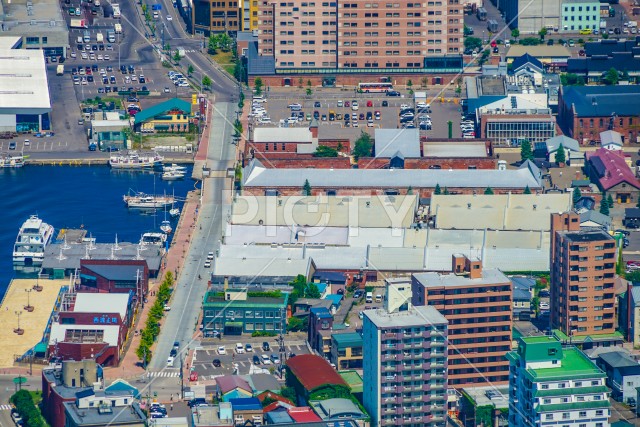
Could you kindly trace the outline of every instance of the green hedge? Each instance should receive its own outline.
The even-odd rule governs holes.
[[[152,355],[151,351],[151,347],[157,338],[160,332],[160,321],[164,315],[164,305],[168,302],[171,295],[174,282],[173,273],[167,272],[163,281],[157,291],[157,297],[149,312],[145,327],[142,331],[140,344],[136,351],[137,357],[144,363],[148,363],[151,359]]]
[[[33,401],[31,394],[26,390],[21,390],[11,396],[10,400],[15,406],[18,412],[23,420],[26,427],[42,427],[45,425],[39,410],[38,410]]]

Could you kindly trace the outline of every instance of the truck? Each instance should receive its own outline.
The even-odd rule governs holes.
[[[114,30],[107,30],[107,39],[109,43],[115,43],[116,39],[115,38],[115,34]]]
[[[102,33],[100,32],[99,31],[96,35],[97,42],[100,43],[104,43],[104,37]]]
[[[120,23],[116,23],[114,26],[115,32],[117,34],[121,34],[122,32],[122,25]]]
[[[121,16],[121,12],[119,4],[112,4],[113,14],[113,18],[119,19]]]
[[[91,36],[89,30],[85,30],[83,36],[83,40],[85,43],[89,43],[91,40]]]
[[[88,21],[84,19],[71,19],[70,22],[70,28],[88,28]]]
[[[62,64],[58,65],[57,64],[56,75],[58,76],[62,76],[64,73],[64,65]]]
[[[484,21],[487,20],[487,10],[483,7],[479,7],[477,10],[477,16],[480,21]]]
[[[487,28],[489,32],[493,33],[497,33],[499,29],[499,25],[497,21],[495,20],[491,20],[487,21]]]
[[[637,21],[629,21],[627,27],[630,28],[637,28],[638,26],[638,25]]]

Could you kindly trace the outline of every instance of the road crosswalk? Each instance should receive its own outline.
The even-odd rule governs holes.
[[[162,378],[175,377],[179,377],[179,372],[175,371],[159,371],[161,372],[148,371],[147,374],[150,377]]]
[[[6,405],[0,405],[0,411],[7,410],[11,410],[12,406],[10,405],[4,404]]]

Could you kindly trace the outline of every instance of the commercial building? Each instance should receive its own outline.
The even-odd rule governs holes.
[[[367,0],[357,0],[353,2],[317,2],[283,3],[260,0],[258,8],[258,23],[259,39],[254,58],[249,57],[249,73],[252,74],[251,62],[262,57],[271,57],[270,68],[262,71],[271,74],[325,74],[326,83],[335,84],[337,74],[390,73],[451,72],[462,67],[463,21],[462,6],[453,2],[406,3],[372,3]],[[281,84],[295,84],[294,79],[285,78]],[[354,76],[356,82],[360,79]]]
[[[428,425],[435,427],[446,426],[447,360],[447,320],[435,308],[426,306],[420,307],[409,306],[407,310],[390,313],[382,309],[365,310],[363,325],[364,357],[363,366],[363,403],[371,418],[372,425],[381,426],[394,426],[399,424],[416,427]]]
[[[466,421],[465,426],[473,425],[476,426],[482,424],[486,426],[508,426],[509,394],[509,388],[506,384],[505,386],[490,386],[468,387],[463,388],[460,407],[460,413],[455,417],[459,420]]]
[[[620,150],[615,151],[604,148],[600,148],[594,152],[587,153],[587,161],[585,167],[585,171],[587,175],[598,187],[601,191],[606,192],[618,203],[636,203],[640,198],[640,182],[631,170],[626,161],[624,152]]]
[[[77,393],[77,398],[75,402],[64,402],[65,419],[66,421],[64,427],[83,427],[106,426],[106,425],[118,427],[147,427],[147,418],[137,402],[136,403],[133,395],[126,393],[111,393],[103,391],[96,391],[90,390],[85,392]]]
[[[561,343],[551,336],[518,338],[518,349],[507,354],[510,363],[509,426],[518,427],[556,423],[563,425],[580,425],[588,427],[609,427],[610,405],[608,398],[608,389],[605,384],[605,374],[579,350],[574,347],[563,347]]]
[[[238,335],[260,331],[282,334],[286,333],[288,293],[282,292],[279,297],[266,293],[262,296],[250,296],[246,290],[236,289],[226,289],[222,292],[210,290],[205,295],[203,303],[203,318],[202,323],[204,335],[213,336],[213,330],[230,335]]]
[[[636,359],[626,350],[622,349],[600,353],[596,362],[597,366],[605,372],[607,376],[606,384],[611,390],[611,397],[616,400],[627,404],[636,403],[636,390],[640,385],[640,365]]]
[[[566,69],[567,65],[567,60],[572,56],[570,51],[565,46],[558,44],[550,46],[546,45],[530,45],[512,44],[507,51],[505,55],[505,59],[507,63],[511,63],[526,54],[537,59],[543,64],[546,69],[552,68],[558,70]],[[536,33],[543,27],[538,27],[532,32]],[[520,5],[525,5],[524,0],[519,0]],[[535,3],[546,1],[547,0],[537,0]],[[517,27],[516,25],[512,24],[512,27]],[[554,2],[559,0],[550,0]],[[529,7],[526,11],[529,12]],[[519,28],[521,32],[523,30]]]
[[[579,215],[574,213],[551,214],[552,229],[550,305],[551,326],[572,339],[587,336],[595,338],[599,335],[614,333],[616,329],[614,308],[615,302],[614,282],[615,278],[615,267],[617,256],[615,240],[607,233],[600,230],[593,231],[580,229]]]
[[[429,217],[436,229],[454,229],[458,230],[487,228],[493,230],[532,230],[549,232],[550,228],[549,213],[554,212],[562,212],[570,210],[572,206],[571,194],[549,193],[545,194],[511,194],[489,195],[480,194],[474,195],[433,195],[429,209]]]
[[[196,34],[203,34],[208,37],[211,34],[226,33],[232,35],[243,29],[243,23],[244,19],[243,15],[242,2],[232,0],[228,1],[196,0],[192,2],[191,19],[193,23],[193,32]]]
[[[394,196],[407,193],[409,189],[421,197],[430,197],[437,184],[442,188],[447,187],[450,193],[472,194],[476,192],[483,192],[488,186],[496,193],[522,193],[527,187],[532,191],[543,188],[539,177],[525,164],[518,169],[500,170],[424,170],[392,169],[388,170],[372,169],[345,169],[335,170],[307,169],[269,169],[264,167],[261,162],[254,160],[243,171],[243,194],[260,195],[299,195],[306,180],[310,183],[313,195],[371,195],[382,194]],[[549,114],[550,119],[553,123],[553,117]]]
[[[359,333],[353,332],[348,333],[334,333],[331,337],[331,356],[330,360],[334,363],[339,370],[354,369],[358,369],[362,368],[363,358],[363,342],[362,337]]]
[[[600,19],[600,4],[599,0],[562,0],[561,9],[561,24],[558,31],[562,32],[575,33],[581,30],[594,30],[599,29]]]
[[[118,150],[123,150],[129,148],[127,145],[127,137],[123,129],[127,129],[131,126],[129,120],[119,120],[119,113],[106,113],[106,115],[115,114],[115,119],[97,120],[91,120],[90,133],[90,137],[89,145],[93,144],[99,151]]]
[[[496,0],[498,8],[504,13],[504,18],[511,28],[518,28],[523,35],[530,34],[537,34],[541,28],[548,28],[552,29],[557,28],[560,18],[560,0],[538,0],[530,1],[518,0],[512,1]]]
[[[188,132],[191,121],[192,107],[191,103],[177,98],[173,98],[141,111],[135,115],[134,128],[136,132],[149,133],[168,132],[183,133]]]
[[[128,260],[124,259],[120,260],[102,259],[82,259],[80,262],[80,283],[78,288],[88,292],[111,293],[131,293],[140,301],[142,297],[146,296],[148,291],[148,284],[149,270],[145,260]]]
[[[629,40],[605,39],[594,42],[587,42],[584,46],[585,55],[582,57],[568,59],[568,65],[567,72],[576,74],[584,78],[585,83],[600,83],[603,77],[609,69],[613,68],[617,70],[622,70],[628,77],[629,83],[637,83],[640,78],[640,58],[638,57],[640,50],[637,38]]]
[[[63,294],[61,308],[52,321],[48,345],[48,354],[54,357],[59,357],[65,360],[73,360],[80,361],[86,359],[91,359],[103,366],[118,366],[129,330],[133,321],[135,306],[134,292],[109,294],[87,293]]]
[[[42,50],[34,49],[0,49],[0,73],[1,77],[0,82],[0,133],[10,137],[16,133],[35,132],[51,129],[50,114],[52,110],[44,54]],[[69,40],[65,38],[65,46]]]
[[[448,380],[451,387],[459,388],[465,385],[485,383],[494,384],[506,384],[508,380],[508,363],[504,356],[511,348],[512,308],[512,283],[501,271],[492,269],[483,269],[481,261],[461,255],[453,255],[452,260],[452,274],[424,273],[415,273],[412,277],[412,305],[417,306],[432,306],[442,313],[449,323],[448,332],[449,347],[448,352]]]
[[[480,133],[480,137],[489,139],[496,145],[519,146],[523,141],[527,140],[533,144],[544,141],[556,136],[556,120],[550,109],[543,108],[521,109],[503,109],[487,108],[479,112]]]
[[[59,2],[52,0],[16,0],[0,2],[0,26],[3,37],[17,37],[21,40],[15,45],[19,48],[28,50],[41,49],[45,57],[52,58],[66,57],[69,44],[69,31]],[[30,86],[26,85],[14,85],[13,88]],[[13,69],[23,71],[22,66]],[[6,62],[2,53],[3,62]]]
[[[586,86],[570,86],[562,87],[559,95],[558,116],[558,122],[565,135],[575,138],[582,144],[587,144],[591,141],[598,141],[600,132],[610,130],[619,132],[622,136],[623,143],[627,144],[640,141],[640,104],[636,101],[640,95],[640,86],[633,85],[598,86],[592,85]]]

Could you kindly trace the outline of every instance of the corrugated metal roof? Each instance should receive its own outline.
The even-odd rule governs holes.
[[[156,104],[151,107],[141,111],[135,115],[135,123],[137,124],[145,121],[158,115],[160,115],[172,110],[179,110],[183,112],[188,115],[192,114],[191,113],[191,106],[190,102],[185,101],[178,98],[173,98],[166,101]]]
[[[107,294],[103,293],[78,293],[77,292],[73,312],[92,313],[111,313],[116,312],[120,314],[122,321],[126,318],[127,311],[131,297],[131,293],[111,293]]]
[[[636,85],[618,85],[614,86],[569,86],[562,87],[562,99],[566,107],[570,109],[574,107],[578,117],[609,117],[614,113],[620,116],[634,116],[640,114],[640,103],[636,102],[640,95],[640,87]]]
[[[417,158],[421,157],[420,148],[419,129],[375,129],[374,140],[375,158],[390,158],[396,156],[396,153],[401,153],[404,158]]]
[[[309,393],[310,392],[324,385],[343,385],[349,387],[342,378],[330,365],[325,359],[319,356],[310,354],[298,355],[292,358],[288,359],[286,363],[291,371]]]

